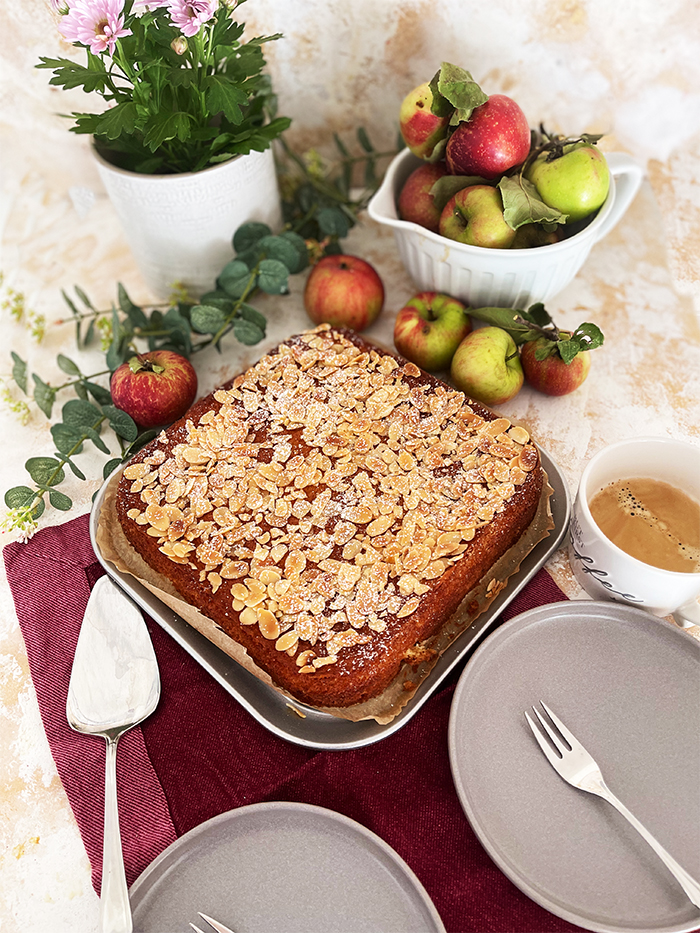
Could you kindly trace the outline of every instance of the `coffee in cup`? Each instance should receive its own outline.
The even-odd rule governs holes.
[[[673,615],[681,625],[700,624],[700,447],[668,438],[652,437],[619,442],[600,451],[584,468],[572,514],[569,551],[573,573],[586,592],[595,598],[609,598],[645,608],[659,616]]]

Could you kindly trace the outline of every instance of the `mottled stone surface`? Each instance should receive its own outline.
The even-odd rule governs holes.
[[[502,411],[525,425],[562,467],[573,493],[585,461],[603,445],[633,435],[666,434],[700,443],[700,196],[700,12],[691,0],[610,4],[604,0],[538,0],[527,4],[498,0],[477,6],[454,0],[360,0],[350,5],[331,0],[293,4],[277,0],[251,0],[242,9],[252,34],[283,32],[286,38],[266,48],[282,112],[294,119],[289,141],[300,150],[314,145],[330,156],[334,131],[350,142],[357,126],[363,124],[379,149],[394,147],[400,99],[447,60],[468,68],[488,93],[505,92],[519,101],[531,124],[566,133],[605,132],[602,148],[628,152],[644,165],[647,176],[633,207],[608,238],[595,246],[580,275],[548,307],[560,326],[570,327],[591,319],[605,331],[606,345],[595,353],[590,378],[576,394],[560,399],[546,398],[527,388]],[[63,382],[55,354],[75,355],[72,326],[54,323],[67,312],[59,293],[78,283],[100,308],[110,306],[120,280],[137,302],[149,297],[92,163],[87,139],[69,134],[59,114],[85,107],[84,94],[48,88],[48,72],[33,70],[39,55],[70,54],[56,32],[48,1],[0,2],[3,24],[0,45],[3,79],[0,101],[2,307],[0,321],[4,354],[14,348],[46,381]],[[97,929],[97,898],[91,887],[88,861],[46,742],[11,597],[4,578],[0,592],[0,803],[0,871],[2,875],[0,926],[9,933],[87,933]],[[257,302],[269,320],[268,337],[261,347],[243,348],[229,340],[222,355],[204,352],[197,361],[203,393],[242,369],[279,340],[309,325],[301,301],[304,276],[293,279],[291,295]],[[387,299],[384,314],[367,335],[391,347],[394,315],[415,290],[397,255],[392,233],[365,219],[345,245],[375,265],[385,281]],[[47,419],[35,409],[24,427],[4,404],[0,412],[0,431],[6,440],[0,470],[2,490],[25,481],[24,460],[53,452]],[[87,512],[105,456],[86,452],[79,461],[90,482],[69,481],[62,488],[76,500],[72,515]],[[9,313],[13,291],[25,295],[27,309],[46,316],[48,327],[41,345]],[[548,567],[569,596],[581,597],[562,551]],[[84,372],[102,370],[103,356],[97,351],[80,356]],[[20,396],[8,379],[12,364],[6,354],[0,372],[15,399]],[[51,512],[45,522],[64,521],[67,515]]]

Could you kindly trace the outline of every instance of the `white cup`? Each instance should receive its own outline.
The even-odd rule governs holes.
[[[700,447],[685,442],[663,437],[646,437],[618,442],[603,449],[590,460],[582,474],[569,528],[569,556],[574,575],[586,592],[595,599],[611,599],[643,608],[658,616],[664,617],[672,615],[681,626],[700,625],[700,571],[692,573],[670,571],[647,564],[629,555],[606,538],[592,517],[589,504],[594,495],[611,482],[636,477],[649,477],[674,485],[695,500],[700,501]]]

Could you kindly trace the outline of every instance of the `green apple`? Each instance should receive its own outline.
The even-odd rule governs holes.
[[[408,360],[428,371],[439,371],[448,369],[454,353],[463,339],[472,329],[471,320],[463,303],[448,295],[432,291],[418,293],[397,313],[394,332],[394,343],[399,353]]]
[[[432,158],[435,147],[447,136],[450,117],[437,115],[432,112],[433,95],[428,81],[413,89],[404,99],[399,109],[399,124],[401,134],[408,148],[418,157],[426,160]]]
[[[440,217],[439,232],[442,236],[473,246],[504,249],[511,246],[515,238],[515,231],[504,219],[501,193],[497,188],[487,185],[473,185],[460,190],[447,202]]]
[[[580,352],[567,364],[556,351],[538,361],[536,354],[539,349],[551,348],[551,341],[543,337],[537,339],[526,342],[521,349],[521,363],[528,383],[542,393],[553,396],[561,396],[571,393],[581,385],[588,375],[591,363],[589,350]]]
[[[550,159],[550,153],[542,152],[525,172],[526,178],[533,183],[541,199],[549,206],[567,215],[567,224],[584,219],[601,207],[607,197],[610,185],[610,174],[606,157],[594,146],[583,143],[577,143],[565,150],[563,155]]]
[[[498,406],[512,399],[520,390],[524,381],[524,375],[516,344],[507,332],[498,327],[486,326],[473,331],[464,338],[453,356],[450,373],[453,384],[468,396],[490,406]]]

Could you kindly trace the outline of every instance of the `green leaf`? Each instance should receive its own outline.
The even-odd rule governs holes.
[[[134,327],[143,328],[147,327],[148,321],[146,316],[142,309],[131,300],[122,283],[118,283],[118,300],[120,309],[124,312]]]
[[[111,394],[109,390],[97,384],[84,380],[83,385],[99,405],[109,405],[111,402]]]
[[[468,121],[474,109],[487,101],[488,97],[474,80],[470,73],[464,69],[449,63],[443,62],[437,78],[437,91],[443,97],[455,108],[450,119],[450,124],[454,126],[461,122]],[[444,109],[442,103],[432,105],[440,110]],[[435,92],[433,96],[435,101]]]
[[[584,350],[591,350],[597,348],[604,344],[604,335],[597,325],[587,322],[576,328],[572,336],[578,339]]]
[[[240,298],[246,291],[250,287],[252,278],[250,269],[247,264],[239,259],[235,259],[226,264],[217,279],[217,288],[221,289],[226,295],[232,298]],[[257,256],[251,257],[253,264],[257,261]]]
[[[289,266],[289,271],[294,274],[303,271],[308,265],[308,250],[304,238],[294,231],[284,231],[278,236],[282,239],[290,243],[297,253],[297,261],[294,267]]]
[[[90,402],[80,399],[72,399],[64,404],[62,410],[62,417],[63,421],[67,426],[79,429],[90,427],[92,428],[99,424],[103,418],[102,411]]]
[[[106,479],[121,465],[122,461],[120,458],[114,458],[109,460],[104,464],[103,469],[103,479],[107,480]]]
[[[255,324],[250,321],[243,319],[239,319],[234,322],[233,329],[233,333],[240,343],[247,345],[253,345],[259,343],[265,336],[264,332]]]
[[[11,351],[11,356],[13,361],[12,376],[15,382],[22,391],[27,395],[27,364],[20,358],[16,352]]]
[[[98,432],[94,429],[86,426],[83,430],[85,437],[93,442],[97,448],[104,453],[109,454],[110,450],[100,437]]]
[[[207,108],[211,114],[215,115],[222,112],[228,121],[234,124],[240,124],[243,119],[242,107],[247,104],[247,95],[241,90],[227,77],[215,74],[207,77],[205,96]]]
[[[16,486],[6,491],[4,498],[5,504],[9,509],[22,509],[28,507],[36,497],[36,491],[26,486]],[[36,521],[44,511],[45,505],[42,499],[38,498],[32,510],[32,516]]]
[[[85,481],[86,477],[84,473],[77,466],[72,460],[69,459],[65,462],[75,476],[79,479]]]
[[[123,460],[126,461],[160,433],[159,429],[150,429],[141,433],[132,444],[128,447],[124,453]]]
[[[273,259],[265,259],[260,262],[258,280],[258,284],[261,290],[269,294],[285,294],[288,290],[288,281],[289,271],[285,265],[277,260]]]
[[[322,234],[329,236],[336,236],[341,239],[346,237],[350,229],[350,221],[340,208],[330,207],[324,207],[319,210],[317,217]]]
[[[59,368],[68,375],[80,375],[80,368],[69,358],[62,354],[58,354],[57,361]]]
[[[232,244],[237,254],[255,245],[260,239],[272,233],[271,228],[266,224],[260,222],[250,221],[240,226],[234,234]]]
[[[45,415],[50,418],[57,391],[46,383],[37,375],[33,373],[32,378],[35,384],[33,395],[35,402]]]
[[[563,362],[568,365],[576,356],[581,349],[579,341],[564,337],[556,342],[556,347]]]
[[[134,131],[138,122],[138,105],[133,101],[124,101],[113,107],[106,110],[99,118],[96,123],[96,133],[111,140],[118,139],[122,134],[131,135]]]
[[[264,254],[265,258],[277,260],[285,265],[288,271],[292,272],[297,265],[299,260],[299,253],[294,244],[284,237],[271,235],[262,238],[257,244],[257,248]]]
[[[65,474],[60,461],[56,459],[48,457],[34,457],[27,460],[25,464],[25,468],[35,483],[41,487],[53,486],[63,481]]]
[[[103,412],[107,416],[110,426],[117,435],[128,441],[134,441],[138,435],[138,427],[129,414],[111,404],[103,406]]]
[[[177,307],[171,307],[163,317],[163,324],[170,333],[172,342],[182,350],[188,356],[191,351],[192,347],[190,322],[182,315]]]
[[[65,456],[75,453],[79,453],[82,449],[82,442],[83,432],[77,430],[62,423],[57,423],[51,426],[51,433],[55,444],[59,452]]]
[[[521,175],[500,178],[497,186],[501,193],[504,210],[504,217],[509,226],[515,230],[526,223],[565,223],[568,215],[550,207],[541,200],[534,185]]]
[[[472,185],[491,184],[493,183],[476,176],[467,176],[445,175],[433,184],[430,190],[430,194],[433,198],[436,209],[441,213],[447,203],[456,193],[464,188]]]
[[[213,306],[198,305],[192,308],[190,314],[190,319],[192,328],[200,333],[216,334],[226,323],[226,316],[221,309]]]
[[[52,489],[49,493],[49,500],[51,505],[55,508],[62,511],[68,511],[72,506],[72,500],[65,494],[57,490]]]
[[[433,77],[429,83],[429,85],[432,95],[431,112],[435,115],[441,117],[450,117],[454,111],[454,105],[439,91],[439,83],[442,71],[438,71]],[[399,142],[405,146],[404,140],[399,133]]]
[[[252,306],[244,302],[240,307],[238,312],[241,318],[254,324],[262,331],[264,336],[267,323],[266,318],[256,309]]]
[[[369,153],[373,153],[375,149],[370,140],[364,128],[359,126],[356,133],[358,141],[365,152]]]
[[[169,115],[157,114],[149,119],[144,137],[144,143],[153,153],[166,141],[177,138],[182,142],[186,140],[190,134],[192,118],[188,113],[179,111]]]

